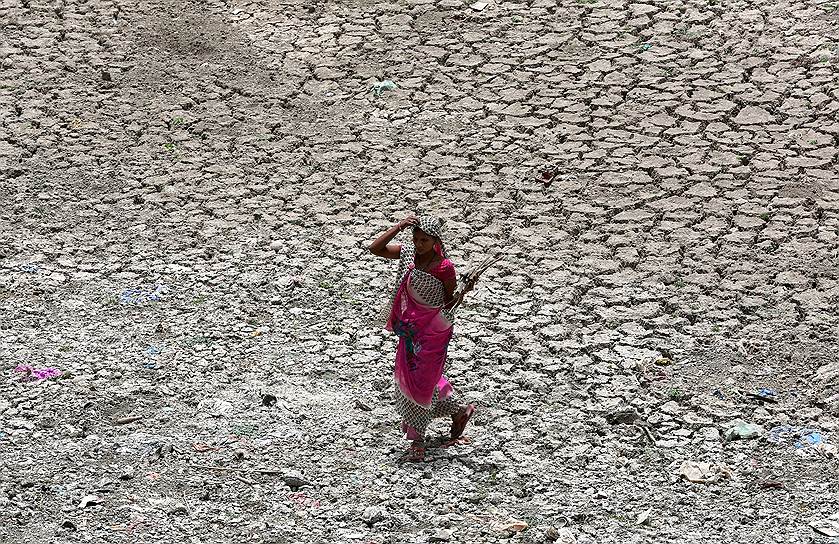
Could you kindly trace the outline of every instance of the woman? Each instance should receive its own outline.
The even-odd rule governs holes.
[[[464,294],[473,288],[473,284],[465,285],[462,291],[455,294],[457,282],[454,266],[446,256],[441,233],[441,222],[437,219],[425,217],[421,219],[410,216],[381,234],[370,246],[370,251],[377,256],[400,260],[395,289],[390,299],[391,305],[385,328],[397,334],[399,338],[394,373],[397,412],[402,416],[402,429],[407,439],[412,440],[407,459],[413,462],[423,461],[425,455],[424,442],[426,429],[432,418],[452,417],[451,441],[459,439],[475,410],[475,405],[462,406],[458,401],[451,385],[443,374],[448,346],[453,330],[453,310],[462,302]],[[413,228],[412,244],[390,243],[397,234],[409,226]]]

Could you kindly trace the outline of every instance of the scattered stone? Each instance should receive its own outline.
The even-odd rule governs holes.
[[[628,407],[610,412],[605,416],[608,423],[612,425],[620,424],[624,424],[628,425],[634,423],[640,417],[637,411],[634,407]]]
[[[648,509],[639,514],[636,518],[636,525],[649,525],[651,521],[651,516],[652,510]]]
[[[732,474],[729,468],[724,464],[714,464],[706,462],[698,462],[685,460],[682,463],[678,471],[681,478],[692,483],[711,483],[716,482],[724,478],[730,478]]]
[[[80,501],[78,508],[82,509],[86,508],[90,506],[96,506],[101,504],[102,500],[99,496],[95,495],[85,495]]]
[[[362,520],[367,526],[372,526],[384,520],[385,519],[386,511],[382,507],[373,505],[375,506],[370,506],[365,509],[362,515]]]
[[[282,477],[284,482],[292,491],[296,491],[300,488],[306,486],[312,486],[313,484],[305,479],[301,476],[297,474],[289,474]]]
[[[453,535],[453,531],[448,529],[437,529],[429,538],[429,542],[446,542],[450,541]]]

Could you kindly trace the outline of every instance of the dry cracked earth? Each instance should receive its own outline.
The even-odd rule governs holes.
[[[339,543],[488,542],[635,543],[648,542],[833,543],[829,517],[839,512],[836,447],[839,442],[839,367],[836,362],[839,289],[839,3],[753,0],[539,0],[468,5],[460,0],[230,1],[0,0],[0,542],[182,542]],[[382,330],[379,314],[394,276],[394,265],[365,252],[374,236],[410,212],[445,217],[451,257],[462,271],[497,249],[504,255],[460,309],[447,372],[464,397],[479,406],[468,444],[430,450],[426,464],[400,464],[404,448],[390,394],[394,340]],[[821,445],[781,438],[770,431],[784,425],[820,432]],[[691,482],[680,474],[685,462],[708,462],[709,481]],[[726,440],[737,419],[761,426],[753,439]],[[59,377],[26,380],[25,367],[59,369]],[[387,79],[397,88],[371,93],[372,86]],[[448,428],[441,422],[430,439],[434,445]]]

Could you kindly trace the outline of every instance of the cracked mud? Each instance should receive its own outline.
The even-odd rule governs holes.
[[[839,6],[836,2],[544,0],[474,4],[457,0],[298,2],[161,2],[0,0],[0,542],[561,542],[829,542],[830,516],[836,513],[839,374],[837,359],[839,233]],[[504,253],[460,309],[447,372],[465,398],[479,406],[468,444],[432,450],[430,463],[399,465],[404,449],[390,395],[394,343],[377,320],[395,269],[364,251],[376,234],[413,211],[447,218],[450,255],[461,271],[498,248]],[[758,438],[725,441],[736,420],[761,426]],[[371,93],[385,79],[397,87]]]

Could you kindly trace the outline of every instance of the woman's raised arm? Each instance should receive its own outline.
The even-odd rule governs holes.
[[[412,215],[404,219],[383,233],[374,241],[370,245],[368,250],[375,255],[391,259],[398,259],[400,255],[401,245],[397,243],[393,244],[389,243],[400,231],[409,226],[414,226],[418,225],[418,219]]]

